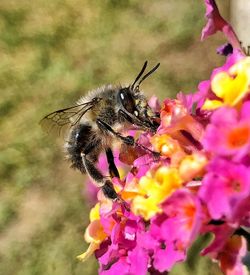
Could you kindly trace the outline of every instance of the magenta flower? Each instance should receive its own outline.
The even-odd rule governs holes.
[[[137,274],[144,275],[147,271],[150,258],[148,252],[153,245],[152,239],[149,240],[150,235],[145,232],[145,228],[143,224],[140,219],[136,217],[129,213],[126,213],[127,219],[126,217],[115,214],[112,215],[114,225],[110,234],[110,238],[106,241],[102,243],[102,245],[99,250],[95,253],[101,265],[100,270],[100,274],[115,274],[119,271],[120,274]]]
[[[217,6],[215,1],[213,0],[205,0],[206,9],[206,13],[205,15],[208,21],[206,25],[203,29],[202,31],[201,40],[203,40],[207,37],[211,35],[212,35],[218,31],[222,31],[223,27],[227,25],[226,21],[222,18],[220,14]]]
[[[241,208],[241,206],[244,202],[245,199],[249,199],[250,193],[250,172],[249,168],[241,164],[235,164],[227,160],[216,158],[212,162],[208,167],[208,172],[202,181],[202,185],[199,191],[198,195],[204,202],[206,204],[212,219],[217,220],[221,219],[236,223],[240,221],[242,217],[248,209]],[[242,211],[239,214],[239,209]]]
[[[250,114],[249,112],[250,102],[245,102],[242,107],[240,114],[239,115],[236,109],[227,107],[221,108],[215,111],[211,118],[211,123],[207,126],[203,140],[204,149],[217,155],[221,156],[225,156],[232,157],[234,160],[239,161],[245,156],[249,154],[250,146]]]

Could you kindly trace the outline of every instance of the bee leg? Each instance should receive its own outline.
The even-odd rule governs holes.
[[[82,154],[81,154],[83,162],[85,169],[89,176],[96,184],[98,186],[102,189],[103,194],[108,198],[121,204],[122,204],[127,211],[130,211],[129,206],[116,192],[114,188],[113,183],[109,180],[106,179],[103,175],[96,167],[94,162],[90,159],[91,154],[96,146],[97,145],[92,143],[84,149]],[[118,177],[120,175],[119,174],[115,165],[115,163],[114,166],[117,172]],[[112,157],[113,155],[111,149],[110,150],[109,155],[111,151]],[[113,162],[114,163],[114,159]]]
[[[96,184],[97,186],[101,188],[103,192],[106,197],[113,200],[117,200],[119,198],[118,195],[114,189],[113,185],[111,181],[106,179],[102,173],[97,169],[93,161],[91,161],[89,155],[90,157],[91,152],[93,149],[94,148],[92,144],[90,147],[86,148],[82,154],[81,153],[83,163],[86,171]]]
[[[143,145],[136,142],[132,136],[125,136],[125,137],[113,130],[111,126],[106,123],[105,122],[98,119],[97,122],[98,126],[103,130],[107,131],[111,133],[115,136],[123,141],[126,145],[135,146],[142,148],[145,151],[152,154],[157,161],[160,157],[160,153],[153,151],[149,149]]]
[[[98,121],[96,121],[99,128],[104,131],[112,133],[113,135],[121,140],[126,144],[132,146],[136,145],[135,144],[134,138],[131,136],[125,136],[125,137],[123,136],[119,133],[114,130],[113,129],[112,127],[105,122],[99,119],[96,120]]]
[[[109,171],[111,178],[116,177],[120,178],[120,176],[117,168],[114,161],[114,158],[112,150],[109,147],[106,151],[107,160],[109,165]]]

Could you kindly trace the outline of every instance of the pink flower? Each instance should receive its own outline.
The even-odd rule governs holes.
[[[161,105],[157,97],[155,96],[153,96],[149,99],[148,104],[152,110],[156,113],[160,112],[161,106]]]
[[[164,232],[163,227],[164,223],[168,217],[164,214],[162,214],[152,219],[150,228],[147,235],[147,248],[152,256],[153,254],[153,268],[162,272],[166,271],[170,271],[175,264],[182,261],[186,260],[186,249],[176,241],[167,241],[165,240],[167,236],[168,232]]]
[[[209,224],[205,226],[204,227],[202,230],[203,233],[212,233],[214,236],[212,243],[202,251],[201,255],[208,255],[212,258],[216,258],[219,252],[222,251],[227,241],[233,233],[236,230],[225,223],[220,224],[222,225],[217,225]]]
[[[100,268],[99,273],[97,274],[104,275],[115,275],[119,274],[122,275],[129,274],[130,265],[127,262],[127,258],[125,257],[121,257],[114,263],[113,263],[111,267],[108,266],[103,269]]]
[[[117,207],[114,206],[110,212],[101,214],[101,222],[105,231],[109,237],[105,240],[95,254],[99,261],[101,265],[100,271],[104,273],[100,274],[116,274],[113,272],[116,272],[118,267],[121,266],[126,270],[137,270],[142,269],[142,262],[136,260],[138,256],[137,253],[141,255],[145,255],[144,267],[147,271],[147,259],[148,257],[144,251],[138,250],[137,239],[137,234],[140,232],[144,232],[145,228],[142,220],[138,217],[134,216],[131,212],[121,209],[120,210],[117,204]]]
[[[230,43],[232,44],[233,48],[241,50],[241,46],[239,40],[232,27],[225,19],[221,16],[217,6],[215,0],[205,0],[206,10],[206,17],[208,21],[205,27],[203,28],[202,33],[201,40],[203,40],[207,37],[211,35],[212,35],[218,31],[222,31],[225,35]]]
[[[202,185],[199,191],[199,197],[203,200],[207,207],[212,218],[216,220],[221,219],[236,223],[240,221],[242,216],[249,210],[241,207],[245,199],[249,199],[250,193],[250,172],[249,168],[241,164],[235,164],[229,161],[223,159],[215,158],[212,162],[208,167],[208,172],[202,181]]]
[[[203,217],[201,204],[199,199],[187,189],[181,189],[174,192],[171,197],[164,202],[162,206],[164,212],[166,216],[166,220],[162,223],[161,228],[161,235],[163,239],[167,242],[176,242],[185,249],[195,240],[198,234],[201,227],[203,221]]]
[[[143,275],[147,274],[148,266],[149,262],[149,258],[150,258],[147,252],[141,245],[142,244],[138,244],[132,251],[128,253],[128,260],[130,264],[130,267],[129,274]]]
[[[247,251],[247,243],[245,239],[241,236],[234,235],[228,240],[223,249],[218,255],[217,258],[219,261],[221,269],[226,275],[245,275],[249,274],[247,270],[246,266],[244,266],[242,262],[242,258],[246,255]]]
[[[198,91],[195,93],[185,94],[181,93],[177,94],[177,99],[180,100],[183,105],[184,106],[185,106],[189,113],[190,114],[197,115],[195,114],[200,114],[201,107],[202,107],[206,99],[209,98],[213,96],[210,85],[211,85],[210,80],[207,80],[200,82],[198,86]]]
[[[249,154],[250,146],[250,115],[249,110],[250,106],[250,102],[245,102],[242,107],[240,114],[239,115],[236,109],[227,107],[221,108],[215,111],[211,118],[211,124],[208,125],[205,131],[205,134],[202,142],[205,150],[209,151],[217,155],[224,156],[229,156],[236,160],[241,160],[245,156]]]
[[[245,239],[241,236],[236,235],[230,236],[234,231],[224,224],[223,226],[216,227],[216,225],[212,230],[210,227],[210,231],[214,232],[215,236],[215,239],[211,245],[203,251],[203,255],[207,254],[213,259],[218,261],[221,269],[226,275],[245,275],[249,274],[246,268],[242,262],[242,258],[246,255],[247,251],[247,243]]]
[[[200,201],[188,190],[183,189],[175,192],[162,204],[163,214],[158,215],[151,219],[150,225],[147,232],[142,232],[144,231],[137,232],[137,248],[140,247],[147,251],[148,255],[152,255],[153,259],[153,268],[161,272],[168,271],[178,262],[185,260],[186,256],[186,251],[196,237],[201,227],[202,221],[202,213]]]
[[[202,124],[194,117],[188,113],[188,111],[182,103],[178,100],[172,100],[168,99],[164,101],[164,105],[161,112],[161,123],[158,129],[157,134],[161,135],[163,134],[167,134],[171,136],[171,138],[176,139],[184,150],[188,152],[193,151],[200,150],[201,148],[200,140],[203,134],[204,129]]]
[[[187,115],[187,109],[182,105],[180,101],[176,100],[166,99],[164,102],[160,115],[161,119],[161,124],[157,132],[160,133],[165,132],[165,129],[171,126],[177,122],[179,121],[179,119]]]
[[[237,63],[241,60],[244,59],[245,55],[244,56],[241,52],[235,51],[234,50],[233,54],[229,55],[226,60],[225,64],[224,64],[220,67],[216,68],[212,71],[211,78],[211,80],[218,74],[221,72],[229,72],[229,70],[233,65]]]
[[[184,251],[176,249],[174,243],[171,243],[171,242],[166,245],[166,248],[158,248],[155,252],[153,256],[154,259],[153,264],[154,268],[161,272],[168,271],[170,271],[174,265],[178,262],[185,260],[186,256],[184,252]]]

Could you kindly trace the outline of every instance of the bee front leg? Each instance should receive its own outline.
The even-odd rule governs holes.
[[[152,154],[154,157],[154,158],[158,160],[160,156],[160,153],[153,151],[141,144],[136,142],[132,136],[123,136],[119,133],[118,133],[112,129],[112,127],[103,121],[98,119],[97,122],[97,126],[98,124],[99,128],[103,130],[111,133],[116,137],[123,141],[126,145],[132,146],[136,146],[139,147],[145,151]]]
[[[97,124],[100,129],[106,132],[108,132],[112,134],[116,137],[121,140],[126,144],[132,146],[136,145],[135,144],[135,141],[133,137],[131,136],[123,136],[119,133],[115,131],[112,127],[105,122],[99,119],[96,120]]]

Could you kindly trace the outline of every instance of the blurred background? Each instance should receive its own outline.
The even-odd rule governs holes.
[[[152,66],[161,61],[161,67],[152,77],[143,83],[142,88],[148,96],[156,95],[161,99],[175,96],[178,91],[195,92],[198,83],[202,80],[209,78],[212,68],[224,63],[224,58],[216,54],[216,47],[225,42],[223,35],[219,33],[201,44],[200,39],[201,30],[205,23],[204,17],[205,9],[203,0],[159,0],[155,1],[120,0],[0,0],[0,181],[0,273],[5,275],[52,274],[59,275],[78,274],[97,274],[97,265],[94,257],[85,263],[78,262],[75,257],[87,248],[82,235],[88,223],[89,206],[84,195],[84,185],[85,179],[79,172],[71,170],[65,160],[62,148],[63,140],[47,136],[39,127],[39,120],[48,113],[58,109],[73,105],[76,100],[87,91],[107,83],[129,84],[135,78],[145,60]],[[192,258],[187,265],[177,266],[170,274],[216,274],[216,270],[206,259]],[[229,1],[221,0],[218,3],[224,16],[229,17]]]

